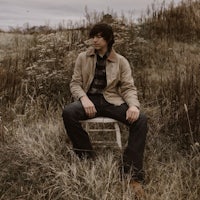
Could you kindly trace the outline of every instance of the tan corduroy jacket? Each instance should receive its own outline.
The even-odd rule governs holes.
[[[110,103],[116,105],[120,105],[125,102],[130,106],[136,106],[139,108],[140,104],[138,100],[136,87],[135,87],[130,66],[127,59],[117,53],[112,49],[112,50],[106,61],[106,71],[107,85],[103,92],[104,98]],[[70,85],[70,89],[73,97],[77,100],[86,95],[93,80],[95,71],[96,63],[96,56],[94,48],[90,48],[85,52],[80,53],[76,61],[74,71]]]

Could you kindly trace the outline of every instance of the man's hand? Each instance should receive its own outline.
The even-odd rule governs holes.
[[[132,124],[132,123],[138,119],[140,113],[139,109],[135,106],[133,106],[129,107],[129,108],[126,112],[126,120],[128,120],[128,122]]]
[[[80,100],[83,106],[87,116],[90,118],[95,117],[96,112],[97,112],[95,107],[91,100],[86,96],[84,96],[80,98]]]

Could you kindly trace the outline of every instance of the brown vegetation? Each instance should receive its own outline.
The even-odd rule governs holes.
[[[81,163],[72,151],[62,123],[61,115],[63,106],[72,100],[69,90],[69,84],[75,61],[78,53],[86,49],[90,43],[87,37],[89,25],[102,19],[103,15],[99,14],[90,17],[90,22],[81,28],[67,29],[61,27],[57,30],[28,32],[32,34],[10,33],[0,33],[1,40],[0,59],[0,166],[0,199],[6,200],[17,199],[60,199],[67,199],[71,200],[82,199],[128,200],[134,198],[127,181],[121,180],[118,171],[118,167],[121,153],[113,149],[97,149],[98,157],[95,162],[83,160]],[[130,62],[142,105],[142,109],[149,117],[149,131],[145,156],[145,166],[147,183],[145,187],[149,200],[183,199],[192,200],[197,200],[200,195],[199,191],[200,185],[199,179],[200,173],[199,163],[200,159],[199,147],[200,137],[200,59],[199,54],[200,50],[199,25],[199,1],[184,1],[177,7],[172,5],[168,8],[151,11],[152,15],[142,19],[140,24],[129,23],[121,20],[112,20],[108,14],[103,20],[109,20],[116,33],[115,49],[127,57]],[[121,123],[121,129],[124,141],[127,136],[127,129]]]
[[[183,41],[188,42],[196,41],[200,39],[200,28],[199,24],[200,18],[200,5],[198,0],[183,0],[176,8],[172,2],[169,7],[165,7],[165,5],[164,1],[159,10],[155,9],[154,5],[151,7],[153,8],[148,10],[148,18],[145,17],[140,19],[143,22],[142,25],[143,28],[141,33],[145,37],[152,39],[155,37],[157,38],[158,37],[162,39],[175,39],[179,41]]]

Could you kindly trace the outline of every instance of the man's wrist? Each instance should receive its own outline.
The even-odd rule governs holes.
[[[134,107],[138,109],[139,111],[140,109],[141,108],[135,105],[130,105],[129,108]]]
[[[88,97],[86,96],[88,95],[83,95],[85,96],[81,96],[79,99],[80,101]]]

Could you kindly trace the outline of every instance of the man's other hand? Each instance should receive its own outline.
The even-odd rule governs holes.
[[[86,96],[84,96],[80,98],[80,100],[83,106],[87,116],[90,118],[95,117],[96,112],[97,112],[95,107],[91,100]]]
[[[129,108],[126,112],[126,120],[128,120],[128,122],[132,124],[132,123],[138,119],[140,113],[139,109],[135,106],[133,106],[129,107]]]

